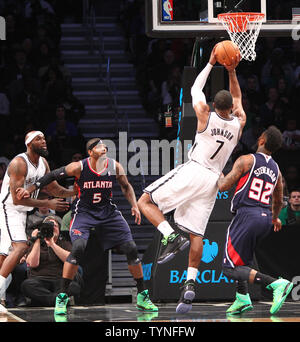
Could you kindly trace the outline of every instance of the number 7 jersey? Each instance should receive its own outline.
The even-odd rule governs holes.
[[[189,159],[194,161],[211,170],[216,173],[220,174],[225,166],[233,150],[238,143],[240,131],[240,123],[237,117],[233,116],[228,119],[223,118],[215,112],[211,112],[209,115],[206,127],[203,131],[198,131],[196,134],[194,143],[188,154]]]
[[[231,202],[231,210],[234,214],[240,207],[262,207],[271,209],[273,191],[277,183],[279,172],[279,167],[272,157],[262,153],[252,154],[254,161],[251,169],[239,179],[234,195]]]

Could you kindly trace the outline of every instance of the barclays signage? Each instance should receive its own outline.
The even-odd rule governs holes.
[[[227,191],[222,192],[218,191],[216,199],[217,198],[219,200],[227,200],[229,197],[229,192]]]
[[[235,281],[223,275],[222,264],[228,222],[219,222],[209,222],[203,240],[203,252],[196,279],[196,295],[195,300],[225,300],[233,298],[236,290]],[[157,230],[152,243],[149,247],[144,255],[143,262],[144,279],[151,294],[153,300],[177,301],[180,295],[180,288],[187,278],[187,273],[189,254],[189,247],[179,253],[171,260],[164,264],[157,264],[156,261],[162,250],[161,243],[161,234]],[[218,202],[225,203],[230,199],[230,192],[227,200],[222,200]]]
[[[208,263],[212,262],[216,257],[217,256],[219,251],[218,244],[215,242],[210,243],[208,239],[203,239],[203,250],[202,257],[201,261]]]
[[[221,283],[233,283],[234,281],[229,279],[224,275],[222,271],[218,271],[214,269],[205,269],[197,272],[196,282],[200,284],[205,284],[212,283],[216,284]],[[213,241],[211,242],[207,239],[203,239],[203,250],[201,262],[208,264],[212,262],[217,256],[219,251],[219,248],[217,243]],[[177,270],[170,270],[170,284],[178,283],[182,283],[186,281],[187,277],[187,270],[181,272]]]
[[[227,283],[233,283],[234,281],[227,278],[223,273],[223,272],[220,273],[215,270],[209,269],[207,269],[202,271],[198,271],[197,277],[196,278],[196,282],[200,284],[205,284],[212,283],[210,284]],[[171,270],[170,273],[170,284],[175,283],[182,283],[186,281],[187,273],[187,271],[184,271],[181,275],[179,271],[175,270]]]
[[[215,269],[206,269],[199,271],[196,278],[196,282],[200,284],[205,284],[212,283],[210,284],[227,283],[233,283],[234,281],[227,278],[222,272]],[[207,239],[203,239],[203,250],[201,262],[207,264],[211,263],[217,256],[219,252],[219,248],[217,242],[213,241],[211,242]],[[185,269],[183,272],[176,269],[170,269],[169,272],[170,276],[169,279],[169,283],[172,284],[183,283],[187,278],[187,272]],[[142,264],[143,269],[144,279],[146,281],[151,279],[151,275],[153,263]]]

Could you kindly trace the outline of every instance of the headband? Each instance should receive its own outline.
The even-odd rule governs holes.
[[[101,139],[99,139],[97,140],[91,144],[88,148],[88,150],[92,150],[96,145],[101,144],[103,143]]]
[[[25,145],[27,146],[35,137],[39,135],[43,135],[44,137],[44,134],[40,131],[35,131],[35,132],[29,135],[29,136],[25,141]]]

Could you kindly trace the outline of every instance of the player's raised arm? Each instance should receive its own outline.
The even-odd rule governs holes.
[[[204,92],[203,94],[203,89],[206,83],[208,77],[213,67],[216,62],[215,54],[213,49],[208,63],[205,67],[200,73],[197,77],[191,89],[193,107],[195,111],[198,121],[198,125],[197,130],[200,131],[203,129],[206,124],[209,113],[209,107],[206,102],[206,98]]]
[[[241,135],[243,129],[246,123],[246,114],[243,108],[242,103],[242,95],[239,83],[236,74],[235,68],[227,68],[228,70],[229,80],[229,84],[230,92],[232,96],[233,100],[233,114],[237,116],[239,120],[241,125],[241,129],[240,134]]]

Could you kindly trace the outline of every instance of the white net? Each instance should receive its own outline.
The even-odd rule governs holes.
[[[223,24],[229,35],[231,40],[238,45],[241,54],[241,58],[250,61],[254,61],[256,58],[255,46],[260,30],[264,16],[264,14],[260,13],[228,13],[224,14],[220,14],[218,17],[219,21]]]

